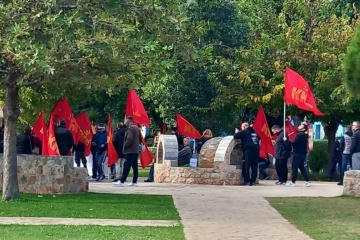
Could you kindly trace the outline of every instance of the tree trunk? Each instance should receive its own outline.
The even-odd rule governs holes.
[[[9,200],[19,198],[19,189],[17,175],[17,164],[16,141],[16,127],[17,121],[19,114],[19,94],[18,96],[19,89],[17,85],[17,79],[18,75],[15,73],[11,73],[8,77],[6,85],[6,91],[4,113],[5,128],[4,131],[4,149],[3,172],[3,191],[2,200]]]
[[[325,135],[328,140],[328,148],[329,162],[328,167],[329,165],[329,172],[331,169],[331,164],[333,157],[333,151],[335,142],[336,132],[340,123],[340,120],[337,118],[332,116],[328,122],[324,123],[324,129]]]

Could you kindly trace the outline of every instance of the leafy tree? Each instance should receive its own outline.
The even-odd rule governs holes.
[[[344,83],[346,87],[346,89],[352,96],[356,98],[360,98],[360,61],[359,63],[360,55],[360,33],[359,28],[347,49],[346,55],[343,64],[345,74]]]
[[[171,15],[165,15],[179,2],[175,1],[152,1],[148,0],[128,1],[107,0],[103,1],[84,0],[72,1],[19,0],[15,1],[9,1],[1,0],[0,5],[0,76],[1,84],[5,88],[4,103],[5,131],[3,193],[3,200],[16,199],[19,195],[16,171],[16,128],[19,115],[19,95],[21,95],[22,107],[26,110],[26,101],[36,96],[43,96],[40,100],[49,101],[48,106],[64,94],[64,89],[81,89],[84,93],[93,94],[102,89],[110,96],[121,89],[129,87],[135,87],[157,77],[165,72],[168,56],[166,50],[157,52],[158,39],[164,40],[177,36],[169,36],[162,29],[165,23],[178,21]],[[74,97],[75,101],[81,99]]]

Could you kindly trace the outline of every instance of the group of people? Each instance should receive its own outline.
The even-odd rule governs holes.
[[[305,180],[305,186],[311,186],[309,179],[308,173],[305,167],[305,161],[307,156],[308,146],[307,123],[301,123],[298,128],[299,132],[292,143],[289,138],[278,125],[274,125],[271,130],[276,138],[275,145],[275,165],[278,178],[276,184],[280,185],[295,186],[299,168]],[[246,122],[241,124],[241,130],[236,132],[233,138],[241,140],[244,160],[242,171],[245,186],[246,185],[252,186],[256,184],[258,173],[259,163],[260,139],[250,124]],[[288,175],[288,159],[292,154],[292,177],[291,181],[287,183]]]
[[[344,177],[346,171],[350,169],[356,170],[360,170],[360,122],[356,121],[351,125],[347,127],[344,136],[337,140],[334,145],[334,149],[332,155],[333,156],[332,165],[330,171],[330,176],[331,178],[336,170],[336,165],[338,165],[340,170],[339,179],[338,185],[343,185],[343,181]]]
[[[276,125],[272,126],[271,130],[274,138],[275,160],[275,166],[278,177],[276,184],[280,185],[295,186],[299,169],[305,181],[305,186],[311,186],[308,170],[305,166],[309,148],[308,141],[308,126],[305,122],[298,125],[298,132],[294,140],[290,141],[289,137],[280,126]],[[128,117],[125,123],[119,123],[114,134],[113,143],[119,157],[118,163],[120,167],[119,178],[116,178],[116,172],[115,163],[111,167],[111,176],[113,183],[119,186],[123,186],[132,167],[134,173],[131,185],[136,187],[138,175],[138,159],[142,138],[139,126],[134,122],[133,118]],[[248,122],[241,123],[241,130],[236,130],[233,138],[241,140],[243,159],[242,173],[245,185],[256,185],[259,170],[266,179],[267,174],[265,170],[270,164],[269,159],[263,159],[259,158],[260,142],[261,141],[253,128]],[[339,164],[340,168],[340,177],[338,185],[342,185],[345,171],[349,169],[360,170],[360,122],[356,121],[348,127],[343,137],[335,144],[335,148],[338,153],[333,153],[334,158],[340,158]],[[87,167],[87,161],[85,157],[85,145],[80,140],[75,146],[72,134],[66,127],[65,121],[61,120],[59,125],[55,130],[55,136],[60,155],[64,156],[75,155],[75,163],[80,168],[80,161],[86,169]],[[93,137],[91,143],[91,152],[93,157],[92,178],[97,181],[102,181],[105,177],[104,170],[104,166],[107,156],[107,132],[104,124],[99,124],[96,128],[96,133]],[[179,149],[178,156],[178,166],[184,166],[188,165],[195,149],[198,154],[205,143],[214,136],[209,128],[204,131],[201,138],[196,143],[196,147],[194,150],[189,138],[181,136],[175,127],[171,133],[176,135]],[[26,127],[21,135],[17,136],[17,141],[16,145],[18,154],[33,154],[36,146],[41,155],[41,141],[31,134],[31,127]],[[291,156],[292,174],[291,180],[288,183],[288,161]],[[144,182],[150,182],[154,181],[154,166],[152,164],[148,179]],[[154,145],[157,146],[161,133],[159,131],[154,140]]]

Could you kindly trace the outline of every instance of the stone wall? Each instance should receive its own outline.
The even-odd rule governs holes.
[[[208,140],[205,142],[200,151],[199,158],[199,167],[202,168],[214,168],[214,160],[216,151],[222,139],[221,137],[217,137]]]
[[[198,184],[221,185],[239,185],[243,184],[243,180],[242,176],[241,169],[236,169],[236,166],[232,166],[224,164],[215,164],[214,168],[201,168],[179,167],[171,167],[172,161],[166,160],[161,164],[155,164],[154,179],[156,183],[162,183],[185,184]]]
[[[78,193],[87,192],[89,187],[87,170],[84,168],[74,168],[73,159],[72,157],[48,157],[36,155],[17,155],[17,172],[20,192],[26,193],[47,194]],[[1,155],[0,160],[0,190],[2,187],[2,183],[3,167],[2,169],[3,159]]]
[[[352,170],[345,172],[345,174],[343,184],[343,194],[345,195],[349,195],[353,196],[360,197],[360,170]]]

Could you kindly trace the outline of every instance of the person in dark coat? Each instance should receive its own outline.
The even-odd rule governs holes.
[[[291,152],[291,144],[289,140],[287,134],[284,138],[284,133],[282,129],[277,125],[273,125],[272,130],[273,134],[276,135],[275,150],[275,166],[278,177],[278,181],[275,183],[278,185],[282,185],[286,184],[288,175],[288,169],[287,164],[289,156],[290,158]]]
[[[178,153],[178,167],[186,165],[190,163],[190,160],[192,156],[192,151],[190,146],[190,142],[189,138],[184,138],[183,141],[183,146],[184,146]]]
[[[308,135],[304,132],[306,131],[306,127],[304,124],[300,124],[298,128],[299,133],[295,136],[294,142],[292,142],[293,151],[292,156],[292,178],[291,182],[288,183],[287,186],[295,186],[296,180],[297,180],[298,170],[299,168],[305,180],[305,186],[310,187],[311,185],[307,171],[305,167],[305,162],[307,154],[308,144]]]
[[[332,151],[331,168],[330,166],[329,176],[330,180],[333,179],[336,175],[337,171],[337,167],[341,168],[341,161],[342,157],[341,152],[341,142],[340,144],[341,139],[336,139],[334,143],[334,145]],[[340,173],[341,175],[341,171],[340,169]]]
[[[249,123],[245,122],[241,124],[241,131],[234,134],[234,139],[240,139],[242,144],[242,148],[245,158],[245,162],[243,165],[243,171],[242,169],[244,180],[244,184],[252,186],[252,185],[256,185],[256,181],[258,173],[259,151],[260,150],[259,145],[259,138],[252,127],[249,126]],[[251,178],[250,175],[250,168],[251,170]]]
[[[30,127],[25,127],[24,132],[22,135],[17,136],[16,140],[16,144],[17,154],[32,154],[32,150],[34,149],[34,145],[32,140],[31,129]]]
[[[79,141],[78,144],[74,145],[75,157],[75,162],[78,168],[79,166],[80,168],[80,160],[82,161],[83,167],[87,169],[87,161],[85,155],[85,146],[83,142]]]
[[[132,183],[128,184],[131,186],[137,186],[138,170],[138,158],[140,149],[141,139],[141,133],[139,127],[135,124],[133,119],[132,117],[128,117],[126,122],[127,130],[124,138],[123,153],[125,154],[125,158],[124,169],[122,177],[119,183],[116,184],[119,186],[123,186],[128,176],[129,172],[132,167],[133,170],[133,178]]]
[[[360,122],[356,121],[352,124],[353,135],[351,141],[350,154],[351,152],[352,158],[352,170],[360,170]]]
[[[55,132],[55,136],[56,140],[59,150],[61,156],[69,156],[70,154],[71,149],[73,148],[74,142],[73,137],[71,133],[67,128],[66,130],[66,124],[65,120],[61,120],[60,123],[60,125],[56,128]]]
[[[112,182],[117,182],[121,179],[123,172],[124,165],[125,159],[125,155],[123,152],[123,148],[125,135],[127,128],[125,124],[121,122],[121,123],[118,124],[117,129],[114,135],[113,142],[113,144],[118,155],[120,160],[119,159],[120,169],[119,178],[113,180],[115,181]],[[116,164],[112,165],[115,166],[115,165]]]
[[[96,164],[97,174],[96,182],[97,181],[101,181],[106,178],[105,177],[104,170],[104,164],[106,159],[107,141],[107,132],[104,124],[99,124],[97,127],[97,133],[93,136],[92,143],[93,148],[94,146],[95,156],[95,160],[93,164]]]

